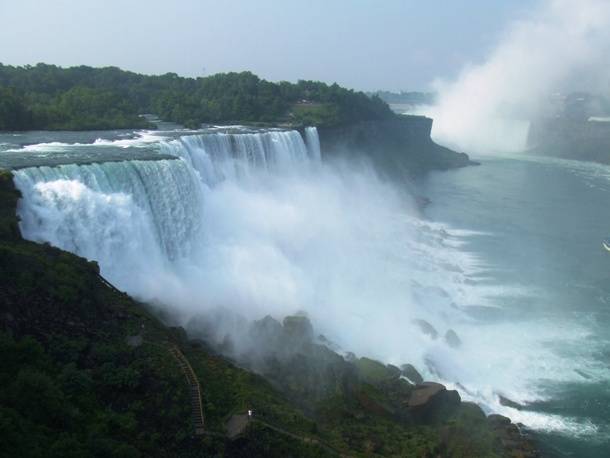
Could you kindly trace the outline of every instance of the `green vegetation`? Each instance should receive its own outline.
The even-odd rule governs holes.
[[[65,68],[43,64],[20,67],[0,65],[0,130],[48,129],[53,130],[80,130],[148,127],[148,122],[137,114],[153,113],[166,120],[194,127],[204,123],[249,122],[285,122],[314,125],[339,125],[356,121],[388,118],[394,115],[381,99],[333,85],[310,81],[272,83],[261,79],[250,72],[217,74],[208,77],[184,78],[173,73],[157,76],[145,76],[113,67],[93,68],[84,66]]]
[[[377,91],[368,95],[380,97],[384,101],[391,104],[423,105],[431,105],[435,103],[437,95],[435,93],[425,92],[410,92],[402,91],[398,93],[389,91]]]

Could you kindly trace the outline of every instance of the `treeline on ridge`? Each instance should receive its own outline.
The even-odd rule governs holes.
[[[251,122],[287,122],[312,125],[339,125],[358,121],[388,118],[394,116],[386,103],[376,96],[370,97],[363,93],[343,88],[336,84],[329,85],[320,82],[308,81],[274,83],[262,79],[250,72],[215,74],[207,77],[189,78],[170,73],[162,75],[143,75],[113,67],[95,68],[84,66],[62,68],[54,65],[40,64],[33,66],[12,66],[0,64],[0,130],[29,130],[33,129],[70,130],[137,128],[150,127],[141,114],[152,113],[164,120],[194,127],[204,123]]]

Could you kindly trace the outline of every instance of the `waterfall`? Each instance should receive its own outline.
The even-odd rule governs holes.
[[[41,242],[46,242],[99,263],[102,272],[110,281],[134,294],[149,298],[154,294],[154,278],[175,276],[174,281],[180,282],[179,277],[201,264],[199,257],[209,236],[206,232],[206,199],[212,188],[224,181],[237,184],[245,177],[263,170],[273,174],[296,173],[319,160],[319,144],[315,127],[306,131],[307,145],[298,131],[271,131],[241,134],[226,134],[220,133],[183,136],[175,140],[158,142],[157,147],[163,153],[172,154],[180,159],[142,160],[30,167],[14,171],[14,182],[23,195],[18,210],[23,238]],[[208,214],[214,203],[213,198],[207,205]],[[71,145],[65,144],[66,155]]]
[[[192,169],[185,162],[178,160],[130,161],[83,165],[63,165],[55,167],[33,167],[14,171],[14,180],[22,195],[18,210],[22,235],[28,239],[51,244],[89,259],[98,261],[104,274],[116,285],[140,293],[143,279],[149,282],[154,268],[158,274],[167,264],[189,256],[200,237],[203,221],[203,193],[200,183]]]
[[[305,130],[306,140],[308,149],[312,157],[319,161],[321,158],[321,154],[320,143],[318,133],[316,127],[306,127]]]
[[[320,162],[320,146],[316,127],[310,127],[305,129],[306,143],[298,131],[269,131],[254,133],[226,134],[220,133],[184,136],[176,140],[161,143],[161,152],[183,158],[199,173],[204,183],[211,186],[225,179],[235,180],[251,174],[253,170],[262,169],[277,173],[298,172],[310,162]]]

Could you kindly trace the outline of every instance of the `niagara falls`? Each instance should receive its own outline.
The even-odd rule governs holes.
[[[247,457],[605,457],[610,455],[610,261],[610,87],[604,59],[610,46],[610,4],[602,0],[528,0],[461,3],[371,2],[236,2],[231,6],[208,1],[180,0],[175,4],[66,1],[56,8],[26,0],[21,4],[0,6],[6,24],[0,38],[12,46],[0,51],[0,340],[4,365],[0,373],[0,455],[29,457],[182,456]],[[15,39],[26,26],[32,35]]]

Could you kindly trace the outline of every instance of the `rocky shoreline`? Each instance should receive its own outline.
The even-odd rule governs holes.
[[[406,363],[398,367],[342,351],[325,336],[316,334],[310,321],[305,315],[287,316],[282,322],[269,316],[248,325],[245,320],[241,321],[246,331],[247,340],[238,344],[231,341],[231,336],[217,334],[208,318],[203,316],[191,320],[187,325],[185,334],[205,343],[246,369],[260,374],[291,400],[306,409],[335,397],[352,398],[356,403],[351,414],[361,418],[373,414],[392,418],[396,421],[411,426],[421,425],[436,428],[440,431],[439,451],[455,448],[456,436],[463,433],[464,424],[488,432],[493,439],[495,449],[500,450],[503,456],[533,458],[540,456],[535,443],[519,425],[513,424],[509,418],[495,414],[487,416],[477,404],[462,401],[458,391],[448,389],[440,383],[425,380],[412,364]],[[240,318],[227,311],[221,321],[240,322]],[[368,384],[377,390],[375,397],[361,388]]]

